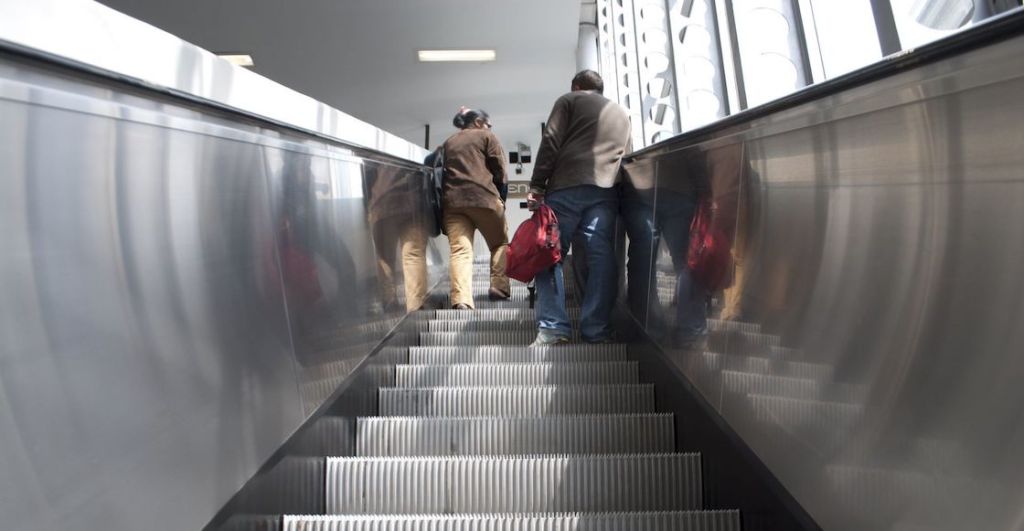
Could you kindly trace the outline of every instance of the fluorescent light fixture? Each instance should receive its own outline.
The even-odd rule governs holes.
[[[421,62],[487,62],[496,60],[496,50],[418,50],[418,60]]]
[[[251,67],[255,65],[251,56],[247,54],[217,54],[220,58],[224,59],[233,64],[244,67]]]

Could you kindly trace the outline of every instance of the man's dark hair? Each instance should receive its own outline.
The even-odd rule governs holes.
[[[576,74],[572,81],[572,86],[577,89],[582,90],[593,90],[603,94],[604,84],[600,75],[596,72],[592,70],[583,70]]]

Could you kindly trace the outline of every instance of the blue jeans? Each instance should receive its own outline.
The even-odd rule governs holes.
[[[581,306],[581,335],[585,341],[601,341],[611,337],[610,317],[617,290],[617,271],[614,249],[614,231],[618,210],[618,190],[584,185],[554,191],[546,195],[545,201],[557,215],[563,257],[567,255],[575,234],[579,231],[583,237],[588,273]],[[553,335],[567,337],[571,336],[571,324],[566,311],[563,268],[561,263],[536,275],[537,304],[536,311],[540,330]]]
[[[673,336],[683,341],[707,334],[707,290],[695,282],[686,263],[689,240],[689,229],[697,204],[695,197],[662,189],[657,191],[657,202],[652,200],[653,193],[645,195],[627,187],[623,190],[621,211],[629,240],[627,269],[628,301],[631,312],[655,338],[665,336],[668,326],[658,299],[654,280],[657,253],[663,242],[671,257],[677,281],[675,295],[677,304]]]

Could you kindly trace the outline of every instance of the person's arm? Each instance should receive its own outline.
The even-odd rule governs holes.
[[[500,142],[492,132],[487,135],[485,161],[487,167],[491,173],[493,178],[493,182],[498,191],[503,203],[507,197],[507,186],[508,178],[505,163],[505,152]]]
[[[537,155],[530,183],[530,194],[536,196],[542,196],[546,193],[548,184],[554,169],[558,154],[562,146],[569,119],[569,99],[563,96],[556,101],[546,123]]]

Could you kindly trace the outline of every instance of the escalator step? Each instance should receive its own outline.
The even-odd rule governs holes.
[[[530,330],[507,331],[467,332],[426,332],[420,334],[420,346],[450,346],[473,345],[526,345],[532,343],[536,337],[537,332],[534,328]]]
[[[425,332],[436,333],[453,332],[457,332],[461,333],[466,332],[519,331],[536,332],[537,328],[537,322],[533,320],[476,321],[472,320],[432,320],[427,323]]]
[[[554,515],[386,515],[340,516],[336,515],[288,516],[284,517],[284,531],[740,531],[740,513],[736,511],[681,511],[673,512],[601,513]]]
[[[436,310],[436,319],[447,320],[490,321],[519,320],[524,320],[535,321],[536,317],[535,310],[527,308],[493,308],[489,309],[478,309],[473,311],[455,310]],[[579,312],[578,308],[569,311],[570,318],[577,318]]]
[[[618,454],[671,452],[674,448],[674,427],[672,414],[635,414],[501,418],[479,418],[368,417],[357,419],[357,455],[366,456],[524,455],[555,454]]]
[[[414,346],[409,348],[409,363],[418,364],[439,365],[460,363],[577,362],[623,361],[628,358],[625,344],[588,345],[582,344],[570,344],[557,346],[543,347],[511,346],[494,345],[486,346],[434,347]]]
[[[505,417],[580,414],[644,413],[654,412],[654,389],[652,385],[611,385],[607,386],[548,386],[526,387],[424,388],[401,389],[397,388],[380,388],[379,412],[381,416],[422,416],[437,417],[500,416]]]
[[[689,453],[597,456],[501,457],[327,457],[327,480],[326,513],[333,514],[421,514],[437,513],[464,514],[653,511],[693,510],[702,508],[702,488],[700,454]]]
[[[396,370],[396,387],[482,387],[505,386],[572,385],[639,384],[639,370],[637,362],[605,362],[601,363],[531,363],[432,365],[397,365]]]

